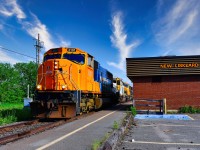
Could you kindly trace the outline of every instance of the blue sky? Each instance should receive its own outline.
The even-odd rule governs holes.
[[[35,42],[33,38],[37,38],[37,34],[40,33],[40,38],[44,43],[44,47],[42,50],[41,55],[50,48],[57,47],[77,47],[86,51],[95,57],[96,60],[100,62],[102,66],[117,76],[122,78],[130,84],[130,80],[126,77],[126,62],[125,58],[140,57],[149,57],[171,55],[200,55],[200,0],[56,0],[0,0],[0,62],[13,64],[17,62],[22,62],[35,61],[34,59],[6,51],[5,48],[30,56],[34,58],[36,54],[34,46]]]

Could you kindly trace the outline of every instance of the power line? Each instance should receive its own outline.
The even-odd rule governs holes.
[[[8,49],[1,46],[0,47],[1,49],[14,53],[27,57],[31,58],[35,60],[37,58],[30,56],[26,55],[15,51],[13,50]]]

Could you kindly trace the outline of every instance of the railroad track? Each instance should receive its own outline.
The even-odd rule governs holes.
[[[51,119],[51,121],[42,121],[38,119],[37,120],[29,121],[24,121],[24,122],[11,125],[0,127],[0,145],[1,145],[17,140],[25,137],[30,136],[34,134],[39,133],[52,128],[55,127],[59,126],[63,124],[71,122],[78,119],[86,117],[93,114],[95,112],[90,112],[87,114],[85,114],[78,116],[72,118],[67,120],[59,120],[55,121],[54,119],[53,123]]]

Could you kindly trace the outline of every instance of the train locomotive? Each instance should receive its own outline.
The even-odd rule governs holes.
[[[120,78],[116,77],[117,78],[113,78],[113,86],[116,92],[115,92],[118,98],[119,98],[119,102],[121,103],[122,102],[126,102],[133,99],[133,89],[129,84],[125,82]]]
[[[101,66],[100,63],[95,60],[93,56],[82,50],[78,48],[68,48],[63,47],[59,48],[54,48],[49,50],[44,54],[43,63],[39,66],[38,70],[36,87],[36,91],[34,101],[30,103],[31,110],[33,115],[38,118],[70,118],[77,115],[87,112],[91,110],[96,110],[100,109],[104,105],[109,104],[117,102],[118,98],[113,90],[113,74],[108,71]]]

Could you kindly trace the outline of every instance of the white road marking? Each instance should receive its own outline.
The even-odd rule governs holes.
[[[188,115],[187,115],[191,120],[195,120],[195,119]]]
[[[173,126],[178,127],[192,127],[199,128],[200,126],[197,126],[193,125],[195,126],[188,125],[184,125],[170,124],[154,124],[150,125],[141,125],[139,126],[144,127],[148,126],[146,127],[151,126],[170,126],[168,127],[172,126],[173,128]]]
[[[151,126],[174,126],[181,127],[179,126],[184,126],[186,125],[182,125],[168,124],[154,124],[150,125],[141,125],[139,126],[144,127],[148,126],[146,127]],[[199,125],[199,127],[200,127],[200,126]]]
[[[128,143],[132,143],[135,144],[133,143],[142,144],[150,144],[163,145],[180,145],[193,146],[200,146],[200,144],[198,143],[176,143],[162,142],[153,142],[139,141],[129,142],[131,141],[124,141],[124,142]]]
[[[61,137],[45,145],[36,149],[37,150],[42,150],[48,147],[49,147],[54,144],[70,136],[71,135],[72,135],[81,130],[97,122],[110,115],[116,112],[117,111],[112,111],[114,112],[111,112],[108,114],[94,121],[89,123],[84,126],[77,129]]]

